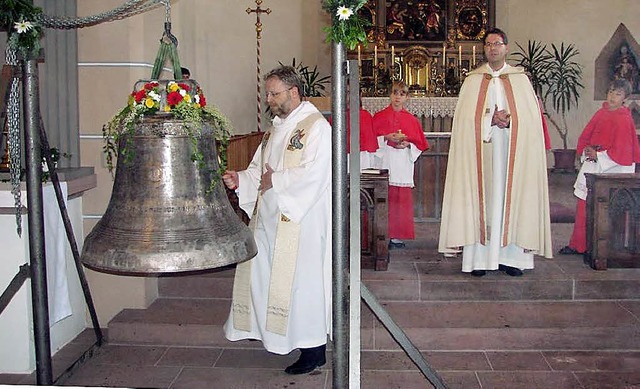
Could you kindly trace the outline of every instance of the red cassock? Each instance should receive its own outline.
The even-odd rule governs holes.
[[[628,108],[624,106],[612,111],[608,110],[608,103],[604,102],[602,108],[596,112],[583,131],[578,140],[577,150],[577,154],[581,155],[585,147],[589,145],[594,146],[599,146],[598,151],[607,151],[608,156],[614,161],[620,165],[628,166],[635,162],[640,162],[640,147],[635,129],[631,112]]]
[[[373,120],[371,114],[365,109],[361,108],[359,117],[360,119],[360,151],[365,151],[373,153],[378,149],[378,144],[376,136],[373,129]],[[347,109],[346,115],[347,137],[347,152],[350,152],[350,111]],[[332,123],[331,117],[329,121],[331,125]]]
[[[640,163],[640,146],[630,110],[624,106],[612,111],[609,110],[608,102],[604,102],[602,108],[596,112],[583,131],[578,140],[577,155],[581,156],[586,146],[597,146],[598,151],[607,151],[607,155],[619,165],[629,166],[633,163]],[[578,198],[576,209],[574,228],[569,244],[570,247],[581,253],[586,252],[586,201]]]
[[[396,158],[395,163],[389,166],[389,197],[388,201],[389,215],[389,237],[400,239],[415,239],[413,216],[413,202],[412,195],[414,162],[418,157],[420,152],[426,150],[428,146],[423,130],[417,118],[405,109],[396,111],[390,106],[374,115],[373,124],[374,131],[377,136],[383,136],[399,130],[406,136],[406,140],[412,144],[412,149],[406,152],[407,159],[399,164]],[[402,169],[401,173],[393,170],[394,169]]]

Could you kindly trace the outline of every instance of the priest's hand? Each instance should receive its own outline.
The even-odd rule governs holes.
[[[266,170],[262,175],[260,185],[258,189],[260,190],[262,194],[268,190],[272,188],[272,178],[273,170],[270,166],[269,164],[265,164],[265,168]]]
[[[510,114],[505,110],[498,110],[498,108],[496,105],[492,119],[491,125],[496,126],[500,128],[505,128],[509,126],[510,124]]]
[[[228,188],[232,190],[234,190],[238,188],[239,182],[238,173],[235,171],[229,171],[229,170],[224,173],[222,177],[223,181]]]

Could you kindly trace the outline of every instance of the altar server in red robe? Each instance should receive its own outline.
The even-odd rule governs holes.
[[[607,99],[586,126],[578,140],[577,153],[581,160],[582,165],[574,186],[574,193],[578,198],[577,202],[574,229],[569,244],[560,250],[559,254],[578,254],[586,252],[586,199],[587,193],[585,173],[635,173],[635,163],[640,162],[640,147],[631,112],[623,103],[631,92],[631,86],[629,82],[621,79],[612,81],[607,95]]]
[[[405,109],[405,105],[408,100],[408,87],[404,82],[396,81],[392,86],[390,97],[390,105],[382,111],[376,113],[373,118],[373,127],[378,139],[379,148],[377,155],[382,159],[382,168],[389,170],[389,184],[388,207],[389,212],[388,225],[389,237],[391,238],[390,247],[404,247],[403,239],[414,239],[413,202],[411,190],[414,186],[414,163],[428,146],[423,130],[417,118]]]

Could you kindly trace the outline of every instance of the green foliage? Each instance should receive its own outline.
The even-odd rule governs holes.
[[[521,60],[517,65],[523,66],[532,76],[532,82],[545,107],[545,113],[554,127],[558,132],[563,142],[563,148],[567,149],[568,126],[566,120],[566,116],[571,109],[578,107],[581,90],[585,87],[582,83],[583,71],[583,65],[576,61],[576,57],[580,54],[578,49],[572,44],[567,44],[563,42],[558,46],[552,43],[550,50],[546,44],[544,45],[535,41],[530,41],[526,50],[518,44],[520,51],[512,54]],[[560,122],[551,116],[546,109],[549,104],[560,117]]]
[[[0,29],[7,31],[8,37],[8,46],[19,52],[26,58],[36,58],[40,49],[40,40],[43,34],[42,26],[36,20],[37,16],[42,13],[42,9],[38,7],[33,6],[32,1],[24,0],[0,0]]]
[[[358,10],[366,4],[367,0],[323,0],[323,8],[332,16],[332,25],[322,28],[327,35],[326,42],[343,42],[352,51],[358,44],[367,42],[366,35],[364,28],[370,25],[370,22],[364,19],[357,14]],[[345,14],[341,14],[340,10],[345,10],[349,11]]]
[[[303,94],[307,97],[320,97],[325,95],[326,89],[326,85],[330,82],[331,75],[321,76],[317,69],[317,65],[312,69],[300,62],[296,64],[296,60],[295,56],[292,60],[291,66],[299,73],[302,78],[303,84]],[[282,66],[285,66],[280,62],[278,63]]]
[[[519,51],[514,52],[512,55],[518,59],[516,66],[522,66],[529,75],[530,79],[535,91],[540,96],[544,95],[542,89],[547,83],[547,73],[552,57],[547,50],[547,45],[540,42],[529,40],[526,49],[516,42]]]

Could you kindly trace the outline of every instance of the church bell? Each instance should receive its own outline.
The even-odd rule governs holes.
[[[180,272],[210,269],[245,261],[256,255],[257,249],[252,233],[232,209],[219,175],[216,142],[213,130],[205,124],[195,139],[188,124],[169,115],[144,116],[135,126],[134,130],[119,139],[119,156],[111,198],[103,217],[85,239],[81,260],[87,267],[104,272],[143,274]],[[199,162],[192,160],[194,146],[205,159]]]

